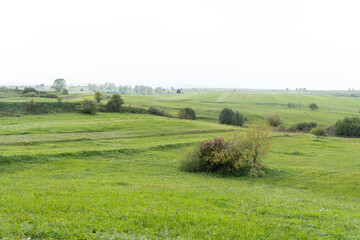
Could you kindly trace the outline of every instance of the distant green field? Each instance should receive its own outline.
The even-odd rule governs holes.
[[[95,115],[87,115],[79,113],[66,113],[35,115],[24,115],[20,117],[0,117],[0,239],[258,239],[360,239],[360,139],[350,138],[320,138],[307,134],[273,133],[273,145],[269,153],[263,160],[266,166],[266,175],[261,178],[238,177],[213,174],[200,174],[181,172],[178,168],[180,159],[201,141],[216,137],[226,137],[236,132],[242,133],[247,129],[216,124],[218,113],[225,106],[245,113],[249,120],[262,119],[268,113],[279,113],[287,126],[301,121],[316,121],[320,124],[328,125],[345,116],[358,116],[359,99],[355,98],[237,93],[198,93],[160,96],[123,96],[127,105],[144,107],[157,106],[167,109],[176,116],[178,108],[193,107],[199,116],[199,121],[182,120],[143,114],[115,113],[99,113]],[[288,109],[287,102],[301,102],[303,109]],[[321,106],[318,112],[308,111],[307,106],[311,101]],[[64,101],[79,101],[83,98],[92,98],[89,94]],[[21,98],[12,100],[29,101]]]

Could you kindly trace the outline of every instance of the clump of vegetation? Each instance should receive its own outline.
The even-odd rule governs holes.
[[[360,118],[356,117],[351,117],[353,118],[347,117],[346,117],[342,120],[338,120],[335,125],[335,129],[336,135],[340,136],[349,137],[360,137]]]
[[[25,107],[26,112],[33,112],[35,109],[35,103],[33,99],[29,99],[31,100],[26,104],[26,109]]]
[[[121,107],[124,103],[123,99],[122,99],[120,94],[113,94],[110,99],[106,104],[105,106],[107,111],[114,112],[119,112],[121,111]]]
[[[309,104],[309,106],[310,110],[315,111],[319,110],[319,108],[317,104],[316,103],[313,103]]]
[[[173,117],[170,113],[169,114],[167,110],[165,110],[158,108],[150,107],[148,110],[149,113],[154,115],[163,116],[169,117],[173,118]]]
[[[246,132],[245,137],[241,137],[240,135],[235,135],[231,138],[227,139],[219,138],[202,142],[200,146],[186,156],[180,163],[180,169],[184,171],[193,172],[206,172],[229,173],[247,173],[251,176],[256,177],[264,174],[263,167],[260,159],[268,153],[271,143],[271,139],[270,135],[271,131],[271,127],[265,122],[261,122],[259,123],[254,123]]]
[[[104,99],[104,94],[100,92],[96,92],[94,95],[95,100],[99,103],[102,102],[100,101]]]
[[[245,120],[244,116],[238,112],[235,113],[232,109],[228,108],[225,108],[220,112],[219,119],[220,124],[225,124],[230,125],[241,126],[244,124]]]
[[[311,129],[310,134],[312,134],[316,136],[326,136],[326,129],[323,127],[319,127],[318,125],[318,127]]]
[[[301,103],[288,102],[290,103],[287,104],[288,108],[301,108]]]
[[[272,115],[267,115],[266,118],[267,123],[271,126],[276,127],[280,126],[281,125],[283,121],[282,120],[278,114],[270,114]]]
[[[46,93],[44,94],[39,94],[39,97],[46,98],[58,98],[58,95],[53,93]]]
[[[317,123],[315,122],[303,122],[296,124],[288,128],[287,131],[294,132],[298,132],[296,131],[303,132],[310,132],[311,130],[312,129],[317,127]]]
[[[191,108],[183,108],[185,109],[180,109],[178,113],[179,118],[181,119],[196,120],[196,115],[195,111]]]
[[[38,97],[38,94],[34,92],[29,92],[22,94],[21,97]]]
[[[84,99],[80,106],[79,105],[79,110],[84,113],[89,114],[96,114],[98,106],[97,105],[95,101]]]

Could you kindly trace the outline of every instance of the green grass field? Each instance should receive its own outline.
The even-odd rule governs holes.
[[[328,125],[345,116],[359,116],[360,102],[359,98],[238,93],[197,93],[159,96],[123,96],[127,105],[144,107],[157,106],[168,110],[175,115],[180,107],[193,107],[199,116],[199,121],[180,120],[143,114],[115,113],[100,113],[93,115],[70,113],[35,115],[24,115],[20,117],[0,117],[0,239],[259,239],[360,239],[360,139],[348,138],[317,137],[307,134],[273,133],[273,145],[269,153],[263,160],[266,167],[266,176],[259,178],[240,177],[181,172],[178,168],[180,159],[201,141],[216,137],[226,137],[236,132],[242,133],[247,129],[216,124],[218,113],[225,106],[245,113],[249,120],[247,126],[253,119],[263,119],[266,114],[277,113],[283,118],[286,126],[303,121],[316,121],[320,124]],[[288,109],[287,102],[301,102],[303,109]],[[307,106],[311,101],[321,106],[318,112],[308,111]],[[86,95],[64,101],[76,101],[91,97]],[[6,101],[29,101],[25,98],[17,99],[7,98]]]

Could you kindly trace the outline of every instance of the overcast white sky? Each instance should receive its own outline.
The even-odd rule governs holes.
[[[118,85],[135,85],[139,84],[168,87],[219,87],[254,88],[287,88],[306,87],[310,89],[346,89],[350,87],[360,89],[360,0],[297,0],[254,0],[250,1],[210,0],[183,0],[179,1],[163,0],[100,1],[82,0],[41,1],[37,0],[0,0],[0,85],[32,85],[44,83],[50,86],[55,78],[64,78],[69,85],[112,82]]]

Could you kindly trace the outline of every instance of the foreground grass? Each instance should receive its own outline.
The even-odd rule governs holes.
[[[265,178],[255,178],[184,173],[178,170],[178,161],[200,141],[216,136],[228,136],[233,131],[244,131],[238,128],[198,121],[184,121],[147,115],[125,114],[100,114],[93,116],[77,114],[58,114],[1,119],[0,160],[0,238],[5,239],[126,239],[163,239],[167,238],[188,239],[301,239],[315,238],[332,239],[357,239],[360,234],[360,164],[359,159],[360,139],[319,138],[306,134],[294,134],[274,133],[274,144],[269,154],[264,160],[267,166]]]

